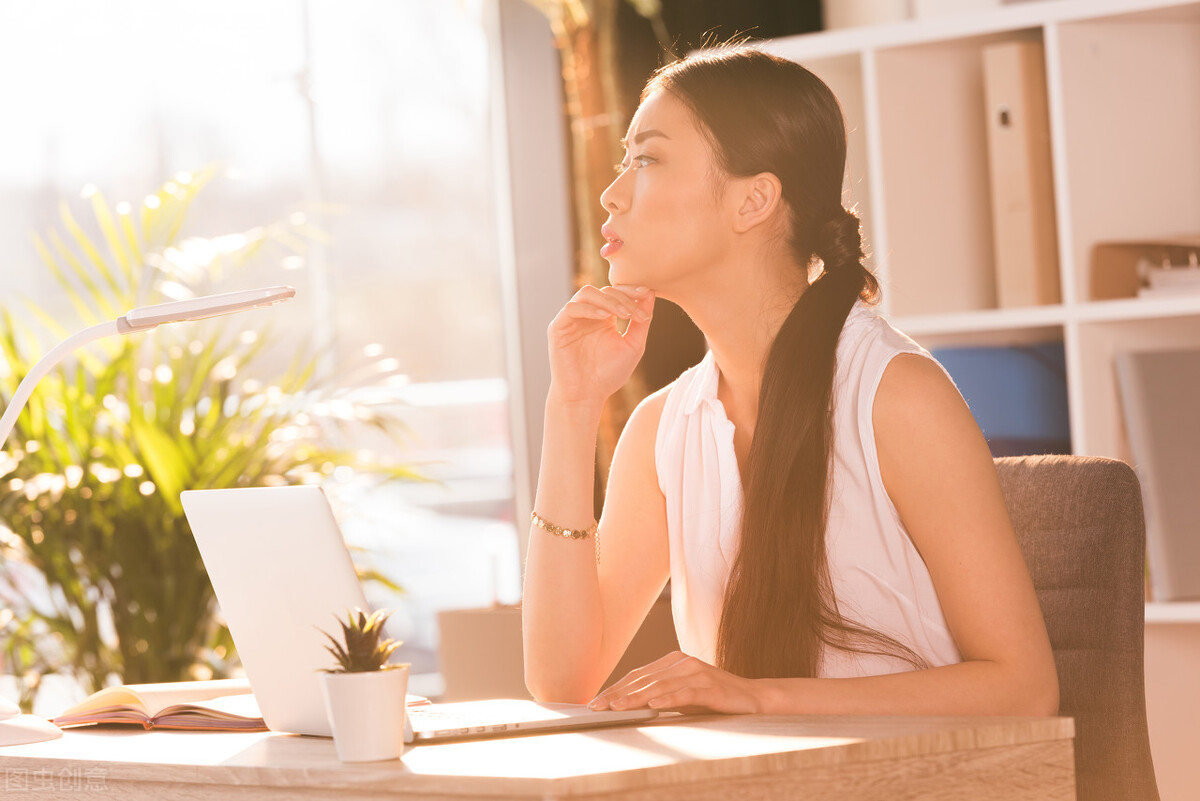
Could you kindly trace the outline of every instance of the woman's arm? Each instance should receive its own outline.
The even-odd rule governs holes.
[[[611,468],[606,501],[596,540],[562,538],[531,524],[523,601],[523,632],[526,685],[537,699],[549,701],[586,701],[598,690],[619,659],[665,583],[667,564],[663,502],[654,476],[653,445],[662,399],[651,397],[637,408],[622,434]],[[586,287],[572,299],[549,327],[552,379],[547,401],[542,457],[534,509],[543,519],[566,528],[586,529],[592,522],[595,445],[603,402],[625,382],[642,353],[654,297],[644,292]],[[623,336],[616,328],[617,317],[633,317]]]
[[[779,713],[1049,715],[1058,711],[1058,684],[1051,650],[1032,583],[1015,538],[985,440],[955,388],[936,364],[921,356],[901,355],[888,366],[877,394],[873,418],[884,485],[928,568],[948,624],[963,657],[963,663],[889,675],[848,679],[742,679],[683,655],[671,655],[627,676],[595,700],[594,706],[688,708]]]

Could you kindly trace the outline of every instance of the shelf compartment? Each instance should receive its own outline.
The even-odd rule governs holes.
[[[1064,152],[1056,155],[1066,162],[1066,192],[1070,218],[1069,251],[1076,298],[1091,299],[1091,251],[1098,242],[1153,239],[1200,233],[1200,108],[1200,3],[1091,20],[1064,22],[1058,27],[1058,53],[1061,81]]]
[[[1167,299],[1129,299],[1097,301],[1066,306],[1059,305],[920,315],[896,315],[891,320],[900,329],[911,336],[952,336],[956,334],[973,335],[981,333],[1043,328],[1073,322],[1087,323],[1130,322],[1200,315],[1200,294]]]
[[[1041,41],[1041,29],[1028,29],[878,51],[876,55],[882,164],[887,166],[881,178],[889,252],[878,255],[893,278],[892,310],[899,316],[994,309],[997,305],[993,251],[992,210],[987,143],[987,112],[984,99],[983,49],[992,44],[1015,41]]]
[[[1125,320],[1137,320],[1200,315],[1200,294],[1194,295],[1182,295],[1176,298],[1138,298],[1097,301],[1080,304],[1071,310],[1071,318],[1085,322],[1115,322]]]
[[[1064,306],[1053,305],[1006,309],[995,309],[967,312],[951,312],[921,315],[897,315],[893,321],[896,326],[911,336],[924,335],[952,335],[958,333],[969,334],[1042,328],[1061,325],[1068,318]]]
[[[935,348],[932,352],[949,374],[963,397],[983,434],[994,457],[1051,453],[1066,454],[1071,452],[1067,381],[1064,342],[1059,338],[1036,343],[974,346],[946,345]]]
[[[949,40],[1038,27],[1043,25],[1093,19],[1100,15],[1110,15],[1118,21],[1130,16],[1157,21],[1193,21],[1200,17],[1200,7],[1192,0],[1045,0],[1036,3],[1011,1],[1008,5],[996,8],[867,26],[795,35],[772,40],[772,47],[777,43],[792,52],[785,57],[800,59],[843,55],[876,49],[922,45]]]
[[[1186,316],[1116,320],[1080,323],[1078,327],[1079,367],[1079,388],[1087,403],[1082,408],[1084,416],[1075,432],[1076,453],[1106,456],[1133,463],[1124,424],[1113,360],[1116,353],[1124,351],[1200,348],[1200,314]]]

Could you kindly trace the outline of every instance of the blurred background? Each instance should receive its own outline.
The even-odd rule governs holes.
[[[67,329],[81,327],[67,293],[36,252],[32,238],[62,225],[63,205],[93,241],[102,237],[90,210],[94,196],[103,195],[116,215],[135,218],[159,203],[158,191],[184,188],[206,174],[174,242],[156,254],[161,272],[202,273],[205,290],[224,291],[258,285],[291,284],[298,300],[236,326],[274,328],[274,343],[236,379],[253,382],[278,373],[301,349],[312,354],[319,374],[340,378],[368,358],[392,358],[389,381],[378,385],[406,429],[402,442],[361,431],[344,434],[340,447],[389,452],[431,481],[359,486],[347,475],[328,476],[350,541],[371,551],[366,558],[406,593],[379,601],[403,607],[393,623],[420,669],[434,673],[435,609],[517,600],[519,578],[513,520],[512,466],[495,203],[488,40],[481,2],[269,0],[202,4],[129,0],[0,3],[0,301],[18,314],[25,301],[37,302]],[[235,264],[219,258],[232,237],[253,238],[266,229],[266,245]]]

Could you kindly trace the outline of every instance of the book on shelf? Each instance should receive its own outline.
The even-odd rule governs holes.
[[[1196,251],[1191,251],[1187,264],[1174,264],[1169,262],[1157,265],[1144,260],[1139,263],[1138,268],[1143,285],[1138,292],[1138,297],[1172,297],[1200,293],[1200,254]]]
[[[1100,242],[1093,247],[1091,262],[1091,299],[1098,300],[1138,297],[1174,297],[1190,292],[1200,276],[1200,236],[1184,236],[1149,240]]]
[[[985,437],[993,457],[1034,454],[1071,453],[1071,445],[1067,396],[1065,348],[1061,341],[1019,346],[978,346],[933,348],[932,354],[952,377]]]
[[[61,728],[93,724],[120,724],[139,725],[148,730],[159,729],[263,731],[267,728],[258,709],[248,681],[241,679],[127,685],[104,688],[52,719]]]
[[[1146,525],[1147,561],[1150,596],[1154,601],[1200,600],[1200,496],[1196,483],[1200,470],[1200,410],[1195,399],[1200,398],[1200,349],[1178,349],[1118,353],[1115,362],[1120,398],[1133,462],[1141,483]]]
[[[1047,93],[1043,46],[1037,41],[1010,41],[983,47],[987,137],[997,298],[1000,308],[1057,304],[1061,300]]]

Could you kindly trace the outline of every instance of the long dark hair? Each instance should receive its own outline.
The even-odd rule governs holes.
[[[836,344],[850,310],[858,298],[873,302],[878,296],[878,281],[865,267],[858,218],[842,206],[842,187],[846,156],[846,137],[841,108],[829,87],[801,65],[742,46],[689,57],[656,71],[642,95],[668,90],[691,109],[726,174],[743,177],[769,171],[779,179],[790,218],[790,247],[802,270],[821,262],[823,269],[798,300],[774,340],[765,364],[756,425],[746,466],[741,544],[727,584],[717,643],[717,666],[746,678],[815,676],[825,647],[896,656],[920,667],[922,660],[908,646],[841,616],[830,583],[825,543],[832,436],[832,401]]]

